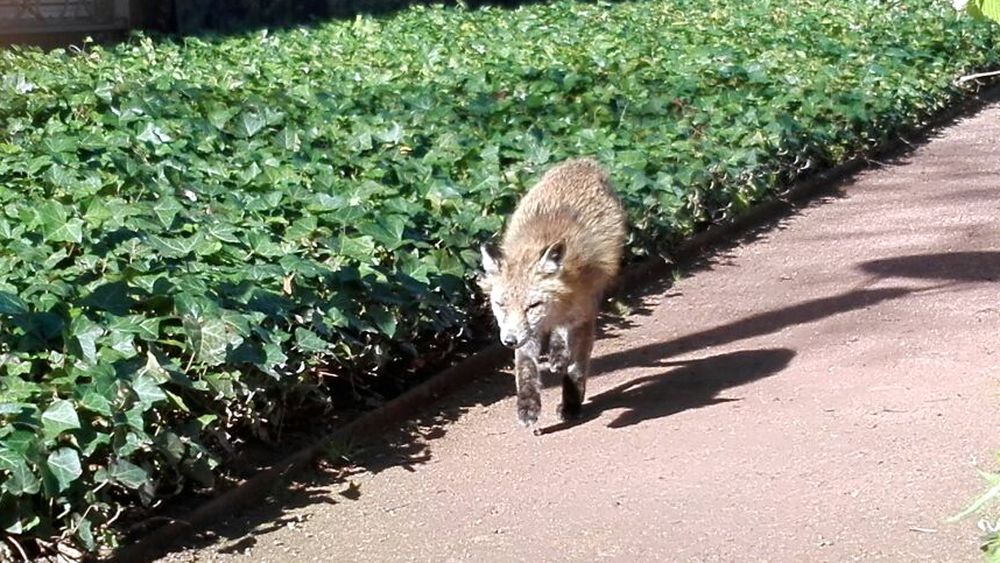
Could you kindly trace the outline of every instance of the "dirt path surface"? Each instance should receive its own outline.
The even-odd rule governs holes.
[[[436,406],[425,421],[356,456],[363,471],[351,477],[357,488],[345,489],[344,482],[312,484],[226,529],[205,547],[171,555],[170,560],[321,561],[977,561],[978,532],[974,519],[951,525],[942,522],[982,489],[975,468],[993,469],[1000,425],[997,369],[1000,317],[1000,105],[943,130],[935,139],[898,162],[864,173],[834,194],[739,245],[719,251],[666,290],[649,294],[622,326],[608,326],[597,345],[585,420],[573,426],[556,425],[557,387],[548,387],[543,398],[543,436],[534,436],[517,426],[510,377],[490,374]]]

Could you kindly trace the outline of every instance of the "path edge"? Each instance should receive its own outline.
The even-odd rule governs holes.
[[[331,444],[355,444],[399,424],[485,373],[495,371],[511,358],[509,350],[495,342],[457,362],[376,409],[364,414],[201,505],[184,520],[175,519],[151,532],[133,544],[121,548],[111,556],[110,561],[123,563],[144,562],[160,556],[182,537],[225,519],[262,501],[279,487],[286,487],[289,477],[305,468]],[[1000,99],[1000,83],[994,83],[949,106],[918,125],[908,128],[888,141],[840,164],[800,180],[780,196],[757,204],[730,220],[713,225],[681,242],[669,258],[660,256],[651,257],[626,267],[614,289],[615,295],[634,291],[648,281],[668,273],[671,268],[692,262],[716,245],[730,240],[751,228],[765,226],[768,222],[786,215],[801,205],[832,189],[864,169],[877,158],[891,157],[909,152],[927,140],[931,133],[961,118],[979,112],[989,104]]]

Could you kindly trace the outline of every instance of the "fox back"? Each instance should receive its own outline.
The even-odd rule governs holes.
[[[626,216],[608,176],[598,163],[590,159],[577,159],[567,161],[549,170],[522,199],[510,219],[499,252],[484,246],[483,263],[486,275],[482,285],[489,294],[504,343],[516,348],[529,339],[548,332],[554,327],[578,324],[595,315],[600,298],[619,271],[626,231]]]

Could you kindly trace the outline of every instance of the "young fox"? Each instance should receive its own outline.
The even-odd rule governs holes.
[[[547,369],[562,376],[562,403],[557,411],[564,421],[579,416],[584,396],[599,307],[605,290],[618,273],[626,231],[626,216],[607,174],[591,159],[568,160],[549,170],[522,199],[511,217],[499,251],[487,244],[482,247],[483,276],[480,284],[490,297],[492,309],[499,326],[501,343],[515,350],[518,419],[527,428],[537,422],[541,405],[540,393],[541,371]]]

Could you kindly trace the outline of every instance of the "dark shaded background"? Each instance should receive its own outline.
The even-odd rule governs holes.
[[[440,4],[457,6],[461,0],[129,0],[128,9],[130,30],[138,30],[157,35],[184,36],[236,34],[265,28],[272,29],[315,23],[333,19],[351,19],[360,14],[380,15],[394,12],[412,5]],[[70,22],[59,22],[47,29],[44,20],[32,17],[30,10],[16,8],[17,0],[0,0],[0,8],[7,7],[7,13],[17,13],[16,17],[4,17],[4,11],[0,9],[0,46],[19,45],[34,45],[50,48],[80,45],[87,36],[99,43],[114,43],[127,38],[129,30],[93,18]],[[465,0],[460,3],[472,8],[494,6],[511,8],[544,0]],[[110,7],[101,5],[115,0],[94,0],[97,13],[110,12]],[[60,0],[44,0],[50,4],[58,4]]]

